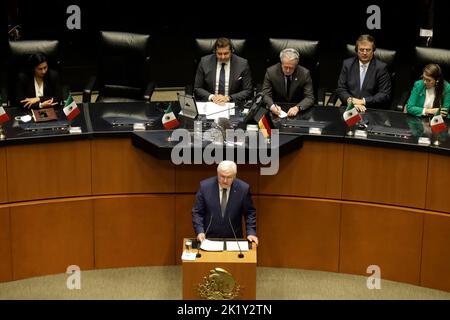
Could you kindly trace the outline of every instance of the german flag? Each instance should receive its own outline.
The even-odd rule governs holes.
[[[265,115],[265,113],[259,121],[258,124],[260,130],[264,136],[265,138],[269,138],[271,135],[271,130],[269,122]]]

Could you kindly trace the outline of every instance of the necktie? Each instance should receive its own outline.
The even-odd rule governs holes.
[[[289,93],[291,82],[291,76],[286,76],[286,97],[290,96],[289,95]]]
[[[225,95],[225,63],[222,63],[220,71],[219,79],[219,83],[218,94]]]
[[[361,65],[360,81],[360,89],[362,88],[364,80],[366,74],[367,66],[365,65]]]
[[[227,189],[223,188],[225,189],[222,189],[222,193],[221,206],[221,211],[222,217],[224,217],[226,209],[227,203]]]

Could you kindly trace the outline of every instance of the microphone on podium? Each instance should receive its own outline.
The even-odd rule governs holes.
[[[200,252],[201,241],[197,240],[197,251],[196,258],[200,258],[202,256]],[[210,221],[207,228],[205,232],[205,240],[211,224],[213,216],[213,214],[211,214]]]
[[[228,220],[230,225],[236,242],[238,247],[239,251],[238,257],[240,258],[244,258],[244,254],[242,252],[238,239],[237,240],[236,234],[234,230],[234,228],[231,222],[230,216],[228,214]]]

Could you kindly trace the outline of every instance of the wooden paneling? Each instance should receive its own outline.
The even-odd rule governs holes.
[[[302,148],[298,151],[280,158],[280,167],[277,175],[271,176],[260,176],[260,194],[283,195],[302,196],[326,198],[340,199],[341,195],[342,175],[343,145],[336,143],[327,143],[311,141],[305,141]]]
[[[433,154],[429,154],[428,170],[427,187],[426,192],[427,190],[426,209],[450,213],[450,203],[449,199],[450,183],[450,156],[445,156]]]
[[[412,210],[382,206],[358,204],[342,204],[341,240],[340,245],[340,272],[370,276],[366,272],[369,265],[378,265],[381,270],[381,278],[397,281],[410,283],[418,285],[420,272],[421,250],[423,218],[422,214]]]
[[[424,230],[422,256],[421,281],[419,285],[443,290],[450,291],[450,215],[431,214],[429,213],[424,215]]]
[[[14,279],[19,279],[46,274],[65,273],[68,266],[77,264],[81,270],[94,268],[93,220],[91,199],[82,201],[67,201],[51,203],[41,203],[11,207],[11,221],[13,272]]]
[[[338,272],[340,207],[339,203],[331,201],[308,200],[277,197],[271,197],[259,196],[258,200],[260,209],[257,213],[258,236],[260,244],[258,248],[258,265],[263,266],[314,269]]]
[[[7,173],[6,152],[6,148],[0,148],[0,203],[8,202],[7,201]]]
[[[176,198],[175,223],[175,256],[177,264],[181,264],[181,256],[183,248],[182,242],[184,238],[196,238],[196,235],[193,228],[192,221],[192,210],[195,200],[195,195],[178,195],[174,198]]]
[[[175,227],[175,196],[155,195],[157,196],[123,196],[94,200],[95,230],[95,268],[129,267],[133,266],[156,265],[175,265],[175,245],[174,241]]]
[[[82,141],[77,141],[11,146],[7,147],[8,181],[8,196],[10,202],[25,200],[54,198],[72,196],[91,195],[91,173],[90,150],[90,142],[86,140]]]
[[[344,150],[343,186],[342,195],[342,199],[406,206],[424,209],[425,205],[426,185],[428,153],[392,149],[388,148],[369,147],[354,145],[345,145]]]
[[[208,166],[204,165],[184,165],[176,166],[176,193],[196,193],[199,187],[199,184],[201,180],[217,175],[217,164]],[[254,165],[238,165],[238,169],[237,177],[250,185],[252,194],[256,194],[259,190],[258,186],[259,172],[260,170],[258,166]]]
[[[11,281],[12,279],[11,251],[10,230],[10,217],[9,208],[0,208],[0,282],[5,281]]]
[[[93,194],[146,193],[171,193],[175,191],[175,173],[174,166],[168,161],[158,160],[141,150],[133,146],[129,138],[121,139],[100,139],[92,141],[92,186]]]

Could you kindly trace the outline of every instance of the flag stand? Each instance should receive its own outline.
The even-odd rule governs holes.
[[[5,140],[6,138],[6,134],[5,136],[4,131],[2,126],[0,123],[0,140]]]
[[[434,142],[433,143],[434,146],[440,146],[439,137],[439,135],[436,135],[436,138]]]

